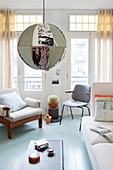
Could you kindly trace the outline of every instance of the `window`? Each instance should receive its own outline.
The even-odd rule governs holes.
[[[43,22],[43,18],[42,15],[16,15],[15,18],[15,24],[16,22],[15,30],[18,31],[23,31],[24,30],[31,25],[39,23],[42,23]]]
[[[97,31],[97,24],[98,16],[96,15],[70,15],[69,20],[69,30],[72,31]]]
[[[18,56],[17,51],[17,41],[15,38],[13,46],[15,48],[13,48],[15,56],[14,54],[13,59],[13,63],[12,67],[13,65],[12,70],[12,83],[14,88],[18,87],[18,68],[17,70],[18,67],[17,62],[18,64],[17,58],[17,54]]]
[[[71,38],[71,89],[73,89],[76,83],[77,85],[77,83],[84,84],[88,84],[88,38]],[[80,50],[81,52],[78,51]]]
[[[42,90],[42,71],[40,70],[35,70],[28,66],[24,64],[24,67],[25,71],[24,72],[25,76],[24,74],[25,80],[25,91],[28,91],[31,90],[29,91],[34,90],[32,91],[36,90],[40,90],[38,91]]]
[[[36,90],[41,91],[42,89],[42,72],[41,70],[37,70],[30,67],[25,64],[24,63],[24,67],[23,71],[22,72],[19,70],[22,70],[21,67],[22,66],[18,64],[18,57],[17,50],[15,50],[15,58],[13,60],[13,86],[15,87],[19,86],[18,83],[18,74],[20,74],[20,71],[22,75],[20,75],[25,77],[21,78],[24,80],[24,86],[25,91],[34,91]],[[16,25],[15,23],[16,37],[14,47],[14,49],[16,49],[19,36],[23,30],[24,30],[31,25],[39,23],[41,23],[43,22],[43,18],[42,15],[16,15],[15,17],[15,21]]]

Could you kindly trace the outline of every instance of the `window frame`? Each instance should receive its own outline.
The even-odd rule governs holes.
[[[29,94],[27,93],[31,94],[35,94],[37,92],[40,94],[42,94],[42,91],[44,91],[45,77],[45,73],[42,69],[42,88],[41,90],[35,89],[37,90],[26,90],[25,87],[25,64],[20,58],[17,52],[17,86],[20,90],[22,95],[23,94]],[[17,43],[20,36],[20,33],[21,35],[22,31],[17,31],[16,29],[15,34],[15,38],[17,41]],[[16,14],[18,15],[22,15],[24,16],[29,14]],[[36,15],[37,17],[38,15],[38,14]],[[39,14],[40,15],[42,16],[43,15]],[[31,13],[30,15],[32,15]],[[36,14],[32,14],[34,15]],[[43,20],[43,17],[42,18]]]
[[[85,17],[85,15],[89,17],[90,15],[91,16],[96,16],[97,17],[97,21],[98,21],[98,15],[96,14],[81,14],[77,13],[79,14],[69,14],[68,19],[68,31],[71,32],[96,32],[97,30],[98,29],[94,30],[89,30],[89,26],[90,22],[89,23],[89,18],[88,19],[88,30],[82,30],[84,29],[80,30],[75,30],[77,29],[73,30],[70,30],[70,23],[71,25],[70,20],[70,16],[72,16],[72,15],[76,17],[77,16],[82,16],[82,19],[84,15]],[[82,22],[82,28],[84,23],[83,21],[83,18],[82,21],[81,24]],[[97,22],[95,22],[93,23],[97,24]],[[76,24],[76,22],[73,23]]]
[[[94,65],[95,61],[95,44],[96,32],[70,32],[68,35],[68,42],[67,49],[68,47],[67,54],[68,52],[67,56],[68,55],[67,61],[68,59],[68,88],[71,89],[71,56],[70,58],[71,54],[71,38],[88,38],[88,43],[89,41],[88,46],[88,84],[93,84],[91,83],[95,81],[95,69]]]

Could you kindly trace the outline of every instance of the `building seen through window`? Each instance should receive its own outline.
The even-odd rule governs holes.
[[[71,88],[73,89],[75,85],[76,84],[80,83],[81,84],[88,84],[88,39],[82,39],[72,38],[71,41]]]

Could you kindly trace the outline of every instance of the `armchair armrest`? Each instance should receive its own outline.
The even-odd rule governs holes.
[[[7,106],[1,105],[0,106],[0,116],[9,116],[11,108]]]
[[[41,101],[39,100],[28,97],[27,96],[24,100],[27,105],[31,107],[40,107]]]

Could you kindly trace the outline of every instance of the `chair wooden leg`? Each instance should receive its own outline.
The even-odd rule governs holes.
[[[9,139],[12,139],[12,129],[10,125],[10,123],[7,127],[7,134]]]
[[[61,114],[60,125],[61,125],[62,118],[63,114],[64,108],[65,105],[63,105]]]
[[[70,109],[72,120],[73,118],[73,116],[71,106]]]
[[[39,128],[42,128],[42,115],[41,113],[41,118],[39,120]]]

